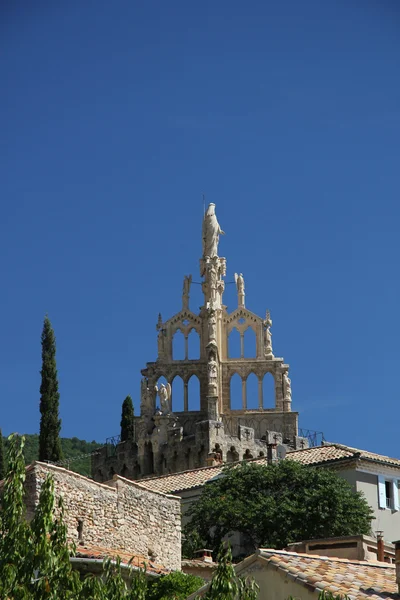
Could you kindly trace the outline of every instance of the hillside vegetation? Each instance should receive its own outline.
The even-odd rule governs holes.
[[[63,455],[63,462],[62,466],[69,469],[86,476],[90,476],[91,472],[91,457],[77,458],[83,455],[91,453],[102,445],[96,441],[88,442],[74,437],[72,438],[61,438],[61,444]],[[25,438],[24,457],[26,465],[38,460],[39,450],[39,434],[24,434]],[[5,446],[7,449],[7,439],[3,437]]]

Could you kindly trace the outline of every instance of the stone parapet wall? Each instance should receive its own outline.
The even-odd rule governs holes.
[[[64,501],[69,540],[77,544],[81,541],[88,546],[100,546],[115,550],[120,550],[149,558],[171,570],[180,570],[181,560],[181,523],[180,498],[149,491],[139,484],[117,476],[107,484],[102,484],[62,468],[37,462],[28,469],[26,483],[27,501],[27,517],[31,517],[37,504],[41,486],[49,473],[54,477],[56,497],[62,496]],[[81,529],[80,536],[77,528]]]

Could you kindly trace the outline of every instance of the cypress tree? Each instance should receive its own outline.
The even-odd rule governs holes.
[[[59,436],[61,427],[61,421],[59,418],[59,400],[58,383],[56,363],[56,349],[55,336],[48,315],[45,316],[41,339],[42,347],[42,361],[40,395],[40,411],[41,415],[39,441],[39,460],[42,461],[48,460],[54,462],[59,461],[62,457],[61,445]]]
[[[0,480],[3,480],[6,474],[5,464],[4,449],[3,438],[1,428],[0,430]]]
[[[129,394],[125,399],[122,405],[121,428],[121,441],[125,441],[133,439],[134,431],[134,409],[132,399]]]

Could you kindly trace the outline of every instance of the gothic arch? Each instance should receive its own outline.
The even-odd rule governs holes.
[[[190,360],[200,360],[200,336],[195,327],[192,327],[189,332],[187,339],[188,356],[186,357]]]
[[[151,441],[146,441],[144,445],[144,456],[143,461],[144,465],[143,472],[144,470],[144,475],[149,475],[154,473],[154,458],[152,445]]]
[[[200,381],[196,374],[192,374],[189,379],[187,384],[188,408],[189,411],[200,411]]]
[[[235,326],[231,331],[228,336],[228,358],[233,359],[241,357],[241,336],[239,331]]]
[[[238,373],[234,373],[230,379],[230,410],[241,410],[243,407],[243,388],[242,379]]]
[[[172,342],[172,360],[185,360],[186,356],[185,355],[185,350],[186,342],[184,334],[180,328],[178,328],[173,335]]]
[[[246,409],[259,409],[259,393],[260,391],[259,380],[253,371],[248,376],[246,380]]]
[[[175,375],[172,381],[172,394],[171,399],[172,403],[172,412],[180,412],[184,410],[184,390],[185,388],[183,380],[179,375]]]
[[[262,406],[265,410],[265,408],[275,408],[275,382],[274,375],[270,372],[266,372],[263,377],[262,388]]]
[[[248,326],[245,330],[243,334],[243,358],[256,358],[257,354],[257,337],[255,332],[252,326]]]

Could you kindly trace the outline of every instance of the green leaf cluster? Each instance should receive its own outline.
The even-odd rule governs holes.
[[[332,470],[305,466],[287,459],[271,465],[248,463],[226,467],[222,477],[206,485],[199,500],[189,511],[190,520],[184,531],[185,537],[190,540],[194,535],[201,539],[204,546],[216,550],[225,537],[237,532],[242,534],[250,554],[256,547],[283,548],[292,542],[308,539],[361,534],[369,534],[371,530],[372,511],[362,493],[353,491],[350,485]]]

